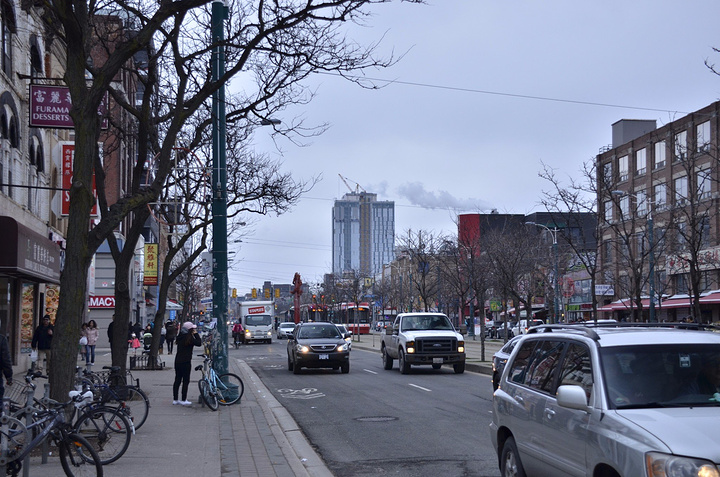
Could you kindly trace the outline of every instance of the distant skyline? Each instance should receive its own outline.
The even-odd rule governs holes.
[[[288,108],[280,118],[285,124],[300,116],[309,124],[329,123],[330,129],[301,148],[279,139],[280,153],[264,128],[256,132],[255,149],[283,162],[282,170],[303,181],[318,175],[323,179],[288,213],[280,217],[246,217],[247,233],[236,247],[229,275],[230,285],[243,293],[268,281],[289,284],[297,271],[305,282],[319,282],[331,269],[332,203],[348,191],[338,173],[382,199],[395,201],[396,240],[410,229],[454,235],[457,213],[529,213],[542,211],[539,201],[548,184],[538,177],[542,162],[556,169],[559,177],[578,176],[583,162],[593,159],[611,140],[611,124],[621,119],[656,119],[659,126],[716,101],[720,96],[720,79],[703,64],[720,62],[712,47],[720,47],[716,23],[720,10],[720,2],[708,0],[679,3],[666,0],[610,1],[594,4],[567,1],[495,3],[472,0],[437,0],[427,5],[390,4],[376,7],[367,29],[352,28],[349,33],[365,44],[383,38],[380,51],[404,54],[398,64],[384,71],[366,72],[382,88],[368,91],[328,73],[314,75],[308,84],[318,95],[308,106]]]

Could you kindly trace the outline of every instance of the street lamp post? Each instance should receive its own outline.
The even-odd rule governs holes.
[[[218,374],[228,373],[228,341],[227,322],[228,296],[228,275],[227,204],[226,130],[224,84],[212,96],[212,190],[213,194],[212,207],[213,242],[213,315],[216,319],[218,339],[215,345],[213,364]],[[211,30],[213,45],[211,62],[213,81],[218,81],[225,73],[225,59],[223,43],[224,37],[223,21],[228,18],[228,8],[222,0],[216,0],[212,3],[211,20]]]
[[[648,260],[649,276],[648,280],[649,288],[649,322],[656,322],[655,295],[655,275],[654,244],[654,221],[652,208],[654,204],[654,201],[645,198],[641,201],[648,203],[647,229],[649,252]],[[634,197],[636,201],[640,201],[637,195],[622,191],[616,190],[618,191],[611,191],[611,195],[622,196],[626,195],[630,197]]]
[[[554,276],[553,280],[554,294],[554,323],[559,322],[559,284],[558,275],[559,271],[558,262],[558,249],[557,234],[558,230],[557,226],[552,229],[543,224],[532,222],[526,222],[527,225],[532,225],[544,228],[546,230],[551,234],[553,240]]]

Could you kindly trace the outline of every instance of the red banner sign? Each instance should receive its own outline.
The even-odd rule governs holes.
[[[69,190],[72,184],[74,155],[74,143],[61,143],[61,159],[62,187],[63,189],[62,194],[61,215],[65,216],[69,215],[70,199]],[[91,210],[91,216],[98,216],[97,199]],[[95,185],[95,177],[93,173],[92,184],[92,189],[94,197],[97,198],[97,193]]]

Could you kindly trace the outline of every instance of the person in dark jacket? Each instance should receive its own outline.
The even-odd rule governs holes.
[[[165,337],[167,345],[168,354],[172,354],[173,350],[173,346],[178,333],[178,327],[175,321],[168,320],[165,326],[166,332]]]
[[[176,339],[177,348],[174,366],[175,370],[175,380],[173,386],[173,405],[178,405],[189,406],[193,403],[187,400],[187,396],[190,379],[193,351],[194,347],[202,346],[202,342],[200,337],[197,332],[197,326],[191,322],[185,322],[182,327]],[[182,402],[178,398],[181,383],[182,385]]]
[[[53,326],[50,321],[50,316],[46,314],[43,317],[42,322],[35,330],[31,344],[32,349],[38,351],[37,361],[36,365],[38,371],[49,374],[49,365],[51,358],[51,348],[53,333]]]
[[[13,374],[12,361],[8,342],[5,335],[0,335],[0,368],[8,386],[12,385],[12,376]],[[0,399],[4,398],[4,387],[1,378],[0,381]]]

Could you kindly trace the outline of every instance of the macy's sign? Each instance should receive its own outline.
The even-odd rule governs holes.
[[[115,308],[115,296],[90,296],[89,299],[89,308]]]

